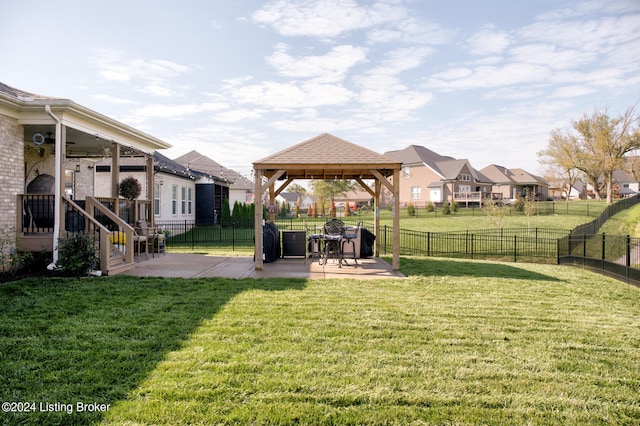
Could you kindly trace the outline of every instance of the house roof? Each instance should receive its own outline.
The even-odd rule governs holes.
[[[433,168],[437,168],[436,163],[455,159],[453,157],[443,156],[423,146],[411,145],[404,149],[386,152],[385,155],[395,158],[401,161],[403,165],[409,166],[423,163]]]
[[[539,176],[531,174],[525,170],[520,168],[509,169],[512,173],[512,177],[514,181],[520,184],[534,184],[548,186],[548,182],[543,178]]]
[[[393,170],[400,170],[400,164],[396,159],[373,151],[326,133],[320,135],[261,159],[253,163],[255,170],[264,170],[267,177],[271,176],[278,170],[286,169],[286,178],[301,179],[353,179],[357,178],[368,179],[375,178],[371,171],[373,168],[386,177],[393,174]]]
[[[206,174],[213,175],[219,179],[230,183],[229,187],[232,189],[242,189],[249,190],[253,189],[253,182],[232,169],[226,168],[209,157],[198,152],[198,151],[193,150],[173,160],[185,166],[188,170],[203,172]]]
[[[288,202],[293,203],[297,202],[298,198],[302,199],[304,196],[304,194],[297,192],[280,192],[279,196]]]
[[[548,182],[543,178],[539,176],[531,174],[525,170],[520,168],[509,169],[503,166],[492,164],[482,169],[481,173],[485,174],[490,180],[497,184],[508,184],[531,185],[538,185],[549,186]]]
[[[175,175],[183,177],[194,180],[195,176],[187,169],[181,164],[163,155],[158,152],[154,152],[154,158],[155,168],[157,171]]]
[[[432,170],[444,180],[455,180],[466,165],[477,182],[492,182],[489,178],[471,166],[469,160],[465,159],[454,159],[453,157],[443,156],[422,146],[415,145],[411,145],[402,150],[390,151],[384,154],[398,159],[402,162],[403,166],[414,166],[423,164]]]
[[[54,134],[56,122],[52,115],[56,117],[62,125],[67,127],[66,138],[67,142],[74,142],[67,145],[67,156],[102,157],[106,149],[110,149],[113,142],[149,154],[153,153],[157,149],[171,148],[170,144],[78,104],[68,99],[57,98],[39,95],[14,88],[4,83],[0,83],[0,113],[17,119],[24,127],[25,143],[30,144],[36,134]]]

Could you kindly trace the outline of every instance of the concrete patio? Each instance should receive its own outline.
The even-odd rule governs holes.
[[[356,266],[351,258],[346,266],[339,267],[338,263],[331,260],[325,265],[319,265],[317,260],[312,261],[301,258],[283,258],[271,263],[265,263],[262,270],[255,270],[255,264],[252,257],[226,257],[195,254],[169,253],[137,263],[135,269],[126,272],[125,275],[145,277],[160,277],[193,278],[220,277],[241,279],[246,278],[295,278],[312,279],[335,278],[363,279],[398,278],[405,277],[398,271],[392,271],[390,264],[378,258],[359,259]]]

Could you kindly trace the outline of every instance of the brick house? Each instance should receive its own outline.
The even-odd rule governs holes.
[[[397,159],[402,162],[402,169],[400,173],[400,204],[405,206],[411,203],[416,207],[424,207],[430,202],[437,205],[446,201],[450,203],[456,201],[461,204],[481,204],[482,199],[490,195],[492,186],[490,179],[480,172],[473,168],[467,159],[456,159],[438,154],[422,146],[412,145],[404,149],[386,152],[385,155]]]
[[[74,233],[91,234],[95,242],[96,257],[104,274],[118,273],[133,267],[134,231],[132,226],[119,216],[121,201],[117,190],[120,180],[120,158],[130,155],[139,157],[144,165],[144,191],[141,199],[132,201],[135,217],[153,222],[151,210],[153,171],[153,155],[156,149],[170,148],[168,143],[93,111],[70,100],[43,96],[23,91],[0,83],[0,157],[3,167],[0,177],[0,226],[13,232],[15,236],[15,246],[8,249],[24,251],[47,251],[52,253],[53,265],[58,259],[57,240]],[[109,198],[96,198],[95,164],[105,158],[110,158],[111,165]],[[128,236],[125,250],[118,252],[111,241],[114,232],[121,232]]]
[[[527,194],[533,195],[535,200],[540,201],[546,200],[549,196],[549,184],[544,178],[532,174],[523,169],[519,168],[509,169],[503,166],[493,164],[481,169],[481,173],[487,176],[493,183],[492,192],[499,195],[500,198],[508,200],[514,200]]]

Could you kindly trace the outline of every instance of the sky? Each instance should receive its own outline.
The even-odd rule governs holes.
[[[193,149],[251,178],[252,162],[326,132],[380,153],[418,145],[457,159],[467,159],[478,170],[492,163],[542,174],[537,153],[546,148],[552,129],[569,129],[572,121],[600,109],[616,116],[640,101],[640,0],[480,0],[237,0],[121,0],[99,1],[77,0],[0,0],[0,53],[0,81],[23,91],[70,100],[173,144],[173,148],[161,152],[173,159]]]

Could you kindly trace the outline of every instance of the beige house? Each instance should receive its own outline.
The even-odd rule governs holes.
[[[455,159],[451,157],[440,155],[422,146],[412,145],[402,150],[388,151],[385,155],[399,160],[402,164],[402,169],[400,173],[400,205],[407,206],[410,202],[416,207],[425,207],[430,202],[437,205],[446,201],[450,203],[455,201],[461,204],[481,204],[483,199],[491,195],[492,184],[489,178],[472,167],[469,161],[465,159]]]
[[[520,197],[524,197],[529,193],[538,201],[543,201],[547,199],[549,195],[549,184],[544,178],[531,174],[523,169],[517,168],[511,169],[493,164],[481,169],[481,172],[493,181],[492,192],[502,199],[509,200],[514,200]]]
[[[0,163],[4,165],[0,177],[0,226],[11,231],[16,236],[14,249],[22,251],[46,251],[52,253],[52,265],[58,261],[58,240],[74,233],[91,234],[95,242],[96,258],[103,273],[113,274],[132,268],[134,259],[134,225],[120,216],[121,207],[132,212],[131,220],[143,219],[154,225],[151,210],[153,171],[153,155],[156,149],[170,148],[168,143],[68,100],[37,95],[0,83]],[[129,201],[120,199],[117,188],[121,181],[120,166],[122,157],[137,156],[143,163],[142,181],[144,190],[138,200]],[[109,190],[98,197],[96,183],[96,163],[108,158],[110,162]],[[117,231],[126,235],[126,243],[120,249],[112,243],[112,237]]]

